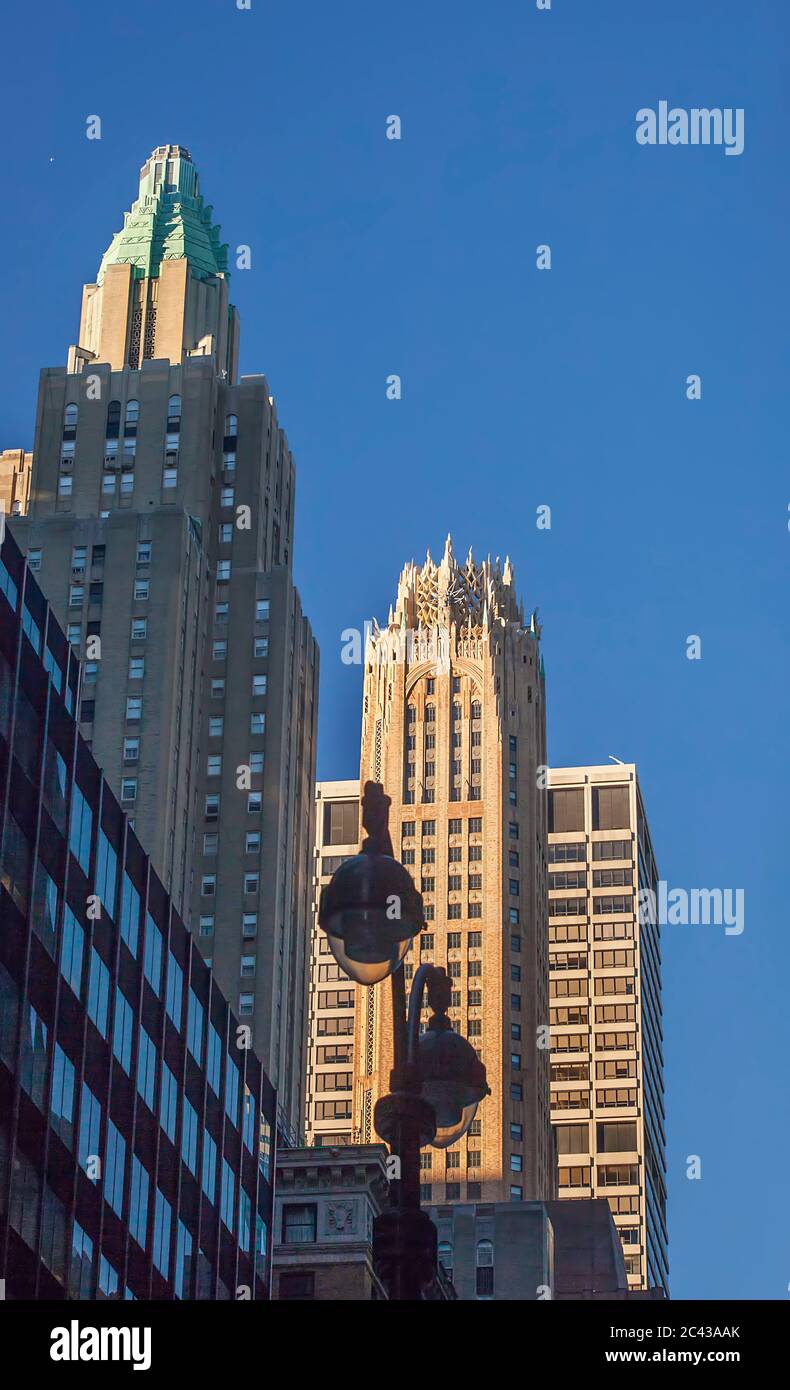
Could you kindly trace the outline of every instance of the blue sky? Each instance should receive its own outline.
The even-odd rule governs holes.
[[[606,762],[609,753],[638,763],[661,872],[672,885],[745,888],[747,928],[739,938],[710,927],[665,929],[664,978],[671,1286],[674,1297],[784,1298],[790,1282],[787,1185],[787,816],[788,564],[787,393],[788,347],[787,45],[790,16],[785,0],[663,0],[661,7],[628,0],[556,0],[547,14],[528,1],[324,5],[195,0],[65,9],[49,2],[7,15],[5,183],[2,447],[31,446],[38,367],[61,363],[78,327],[80,292],[135,194],[138,167],[157,143],[186,143],[230,245],[252,247],[252,268],[231,277],[242,320],[242,372],[266,372],[298,464],[295,573],[322,651],[319,775],[354,776],[358,762],[360,671],[340,664],[341,630],[387,612],[403,561],[438,552],[449,529],[459,551],[512,555],[521,592],[543,619],[552,763]],[[666,99],[673,105],[745,108],[745,153],[729,158],[721,148],[641,148],[634,139],[636,110]],[[552,272],[536,271],[535,247],[551,244]],[[688,374],[702,375],[702,400],[685,399]],[[402,375],[403,399],[386,400],[388,374]],[[85,139],[86,117],[102,116],[102,140]],[[401,142],[385,139],[386,117],[401,116]],[[701,1156],[702,1180],[686,1180],[686,1156]],[[552,506],[552,530],[536,529],[536,507]],[[702,660],[686,660],[688,635],[702,637]]]

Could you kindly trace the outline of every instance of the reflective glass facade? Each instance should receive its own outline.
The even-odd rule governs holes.
[[[7,1298],[236,1299],[269,1297],[275,1093],[251,1047],[250,1029],[233,1016],[195,942],[174,909],[75,724],[80,666],[8,531],[0,550],[0,1274]]]

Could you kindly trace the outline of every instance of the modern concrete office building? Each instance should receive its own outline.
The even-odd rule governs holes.
[[[365,651],[361,781],[380,782],[391,801],[389,825],[395,855],[409,868],[424,898],[427,927],[412,947],[404,967],[408,983],[421,960],[446,967],[453,984],[450,1018],[483,1059],[492,1093],[482,1103],[469,1135],[445,1151],[426,1149],[423,1154],[423,1202],[541,1200],[554,1196],[555,1159],[549,1112],[546,801],[538,768],[546,764],[544,684],[536,616],[525,620],[509,562],[457,562],[448,537],[441,563],[405,566],[387,625],[373,634]],[[361,1144],[372,1141],[375,1099],[388,1091],[392,1054],[391,992],[383,985],[363,991],[356,1015],[354,1127]]]
[[[358,853],[360,838],[359,781],[318,782],[316,789],[316,842],[313,883],[314,893],[314,914],[311,934],[305,1135],[307,1145],[339,1145],[353,1142],[352,1102],[353,1090],[353,1050],[356,1001],[364,993],[340,969],[331,953],[327,936],[318,926],[318,907],[321,889],[345,860]]]
[[[269,1291],[276,1095],[233,1008],[229,1007],[78,729],[79,662],[9,531],[0,550],[0,1224],[0,1279],[6,1299],[266,1299]]]
[[[141,170],[138,196],[102,259],[96,281],[84,287],[78,343],[69,349],[67,366],[43,369],[37,406],[32,483],[27,515],[11,522],[84,668],[80,729],[235,1009],[252,1026],[255,1048],[276,1087],[286,1127],[298,1134],[304,1106],[307,960],[311,903],[318,652],[292,579],[295,480],[292,456],[264,375],[237,378],[238,317],[228,298],[228,258],[187,149],[166,145],[155,150]]]
[[[551,1108],[557,1136],[560,1198],[607,1197],[623,1244],[630,1288],[668,1290],[660,941],[658,925],[639,921],[638,890],[656,889],[658,874],[635,764],[550,769],[549,777],[549,916],[551,1018]]]

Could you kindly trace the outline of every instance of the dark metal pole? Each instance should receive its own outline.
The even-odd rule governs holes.
[[[435,968],[426,964],[418,969],[412,985],[407,1020],[404,973],[401,967],[391,975],[393,1021],[394,1065],[391,1077],[391,1094],[377,1103],[375,1121],[377,1131],[387,1139],[391,1152],[399,1161],[399,1176],[390,1183],[390,1210],[380,1215],[374,1224],[374,1262],[392,1300],[420,1300],[425,1287],[436,1274],[436,1231],[430,1219],[420,1206],[420,1150],[435,1132],[435,1117],[431,1108],[421,1097],[417,1047],[422,999]]]

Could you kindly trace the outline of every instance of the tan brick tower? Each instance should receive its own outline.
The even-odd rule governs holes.
[[[441,563],[405,566],[386,628],[374,630],[365,653],[361,780],[380,782],[391,799],[390,828],[395,853],[408,868],[424,897],[427,925],[405,964],[407,989],[417,964],[427,960],[445,967],[453,980],[451,1019],[482,1057],[491,1089],[468,1136],[447,1151],[424,1150],[423,1197],[426,1201],[538,1199],[554,1194],[554,1160],[549,1107],[547,892],[545,794],[537,789],[546,760],[544,690],[536,615],[526,624],[509,562],[457,563],[449,536]],[[389,1089],[392,1028],[387,984],[358,992],[355,1044],[354,1128],[363,1144],[375,1139],[372,1122],[375,1100]]]

